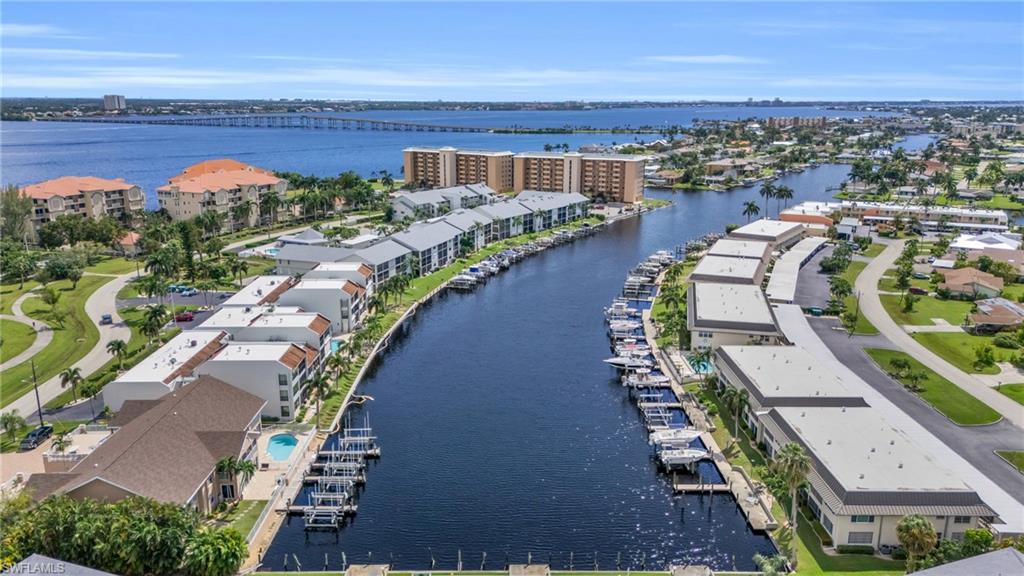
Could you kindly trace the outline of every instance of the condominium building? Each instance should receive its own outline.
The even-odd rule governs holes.
[[[766,242],[770,244],[774,250],[786,248],[796,243],[804,236],[805,228],[801,223],[766,219],[761,219],[747,224],[730,232],[729,237],[733,239]]]
[[[499,192],[506,192],[513,189],[513,153],[509,151],[459,150],[452,147],[440,148],[408,148],[403,151],[405,180],[411,183],[417,188],[428,188],[449,187],[471,184],[483,184]]]
[[[303,279],[280,296],[278,303],[284,306],[298,306],[307,311],[319,313],[329,320],[332,333],[336,334],[351,332],[360,324],[365,313],[367,304],[366,289],[347,279],[316,278],[314,279]]]
[[[306,398],[308,381],[315,374],[318,363],[317,351],[306,346],[288,342],[235,342],[224,347],[213,357],[197,368],[198,374],[212,376],[260,398],[265,402],[261,416],[291,420]]]
[[[691,350],[713,350],[723,345],[737,344],[778,344],[780,335],[774,313],[759,286],[751,284],[729,284],[706,282],[694,282],[688,286],[687,327],[691,334]]]
[[[289,275],[268,275],[256,277],[244,287],[220,304],[224,307],[236,306],[249,307],[276,303],[281,295],[295,284],[297,280]]]
[[[644,158],[632,155],[531,152],[514,155],[514,191],[532,190],[548,192],[573,192],[582,194],[592,199],[601,199],[611,202],[636,203],[643,200]]]
[[[1005,211],[974,208],[963,206],[927,206],[919,204],[903,204],[876,202],[843,201],[841,207],[842,216],[856,218],[867,224],[891,224],[899,217],[904,223],[915,219],[923,230],[953,229],[960,231],[982,232],[986,231],[1003,232],[1008,230],[1008,216]]]
[[[205,212],[212,211],[225,215],[225,229],[229,229],[233,218],[232,209],[249,201],[251,208],[247,216],[241,220],[244,225],[253,226],[260,220],[260,199],[267,194],[275,194],[283,198],[287,188],[287,181],[273,175],[271,171],[251,166],[229,159],[221,159],[202,162],[185,168],[182,173],[170,179],[167,185],[156,188],[160,207],[166,210],[173,220],[185,220],[193,218]]]
[[[690,282],[711,282],[727,284],[745,284],[760,285],[763,279],[767,261],[748,258],[734,258],[725,256],[705,255],[698,263],[689,276]]]
[[[266,305],[253,307],[225,307],[220,309],[204,321],[198,329],[205,330],[219,330],[230,334],[235,342],[290,342],[305,346],[317,351],[317,362],[313,367],[318,367],[330,353],[331,329],[330,320],[316,312],[306,312],[301,307]]]
[[[32,199],[32,212],[29,218],[32,230],[37,231],[44,224],[64,214],[93,218],[108,216],[130,224],[145,207],[145,197],[140,187],[120,179],[107,179],[90,176],[66,176],[22,187],[21,194]]]
[[[775,261],[765,291],[766,297],[773,303],[793,303],[796,293],[796,288],[800,269],[816,254],[826,246],[827,239],[819,237],[809,237],[801,240]]]
[[[414,273],[426,274],[449,265],[458,257],[461,251],[460,241],[463,231],[441,220],[428,222],[414,224],[406,230],[393,235],[392,239],[410,250],[417,256],[419,269]]]
[[[735,258],[762,260],[767,262],[771,255],[771,246],[768,242],[752,240],[743,240],[731,238],[722,238],[715,242],[708,250],[706,256],[717,256]]]
[[[495,190],[484,184],[468,184],[451,187],[438,188],[416,192],[400,192],[395,195],[391,203],[394,213],[394,218],[399,220],[407,218],[416,219],[423,219],[442,215],[452,210],[463,208],[472,208],[491,203],[497,200]]]

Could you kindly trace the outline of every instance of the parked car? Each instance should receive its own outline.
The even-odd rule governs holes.
[[[31,450],[37,447],[52,435],[53,431],[53,427],[49,425],[42,425],[32,430],[24,437],[19,446],[20,450]]]
[[[166,290],[170,293],[178,293],[181,289],[182,287],[176,284],[169,284]]]
[[[99,324],[102,325],[108,325],[113,323],[112,319],[112,315],[108,314],[103,314],[101,316]]]
[[[921,295],[927,295],[928,291],[922,288],[914,286],[913,286],[909,288],[909,292],[912,294]]]
[[[928,263],[934,263],[937,258],[934,256],[929,256],[927,260]]]
[[[189,311],[185,311],[180,313],[179,313],[174,317],[176,322],[190,322],[194,320],[194,316],[193,312]]]
[[[918,272],[913,274],[913,278],[918,279],[922,279],[922,280],[930,278],[929,277],[929,275],[921,272]]]
[[[179,293],[182,296],[188,297],[197,295],[198,291],[192,287],[186,287],[181,289]]]

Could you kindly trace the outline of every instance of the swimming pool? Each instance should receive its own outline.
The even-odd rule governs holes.
[[[280,248],[276,247],[265,248],[264,253],[268,256],[275,256],[279,253],[279,249]]]
[[[713,373],[714,369],[713,365],[707,361],[700,361],[695,357],[689,357],[688,361],[692,368],[699,374],[709,374]]]
[[[297,444],[297,440],[295,436],[285,433],[273,435],[269,440],[267,450],[271,459],[279,462],[287,460]]]

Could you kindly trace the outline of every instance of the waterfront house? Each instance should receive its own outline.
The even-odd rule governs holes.
[[[344,260],[347,261],[364,263],[373,269],[373,284],[378,285],[392,277],[411,272],[408,268],[408,260],[413,251],[389,238],[363,248],[359,249]]]
[[[219,330],[228,333],[235,342],[291,342],[306,346],[317,351],[318,366],[330,354],[331,328],[330,320],[317,312],[307,312],[299,307],[270,305],[252,307],[230,307],[222,308],[210,316],[199,326],[199,330]]]
[[[92,499],[104,502],[116,502],[131,496],[140,496],[192,508],[201,514],[209,514],[223,501],[238,498],[244,488],[242,478],[216,472],[217,462],[226,457],[258,461],[256,441],[261,431],[260,415],[265,402],[256,396],[215,378],[205,376],[157,400],[129,401],[113,423],[119,428],[69,471],[64,473],[36,473],[27,480],[26,490],[38,501],[54,494],[64,494],[76,500]]]
[[[949,290],[952,295],[974,298],[983,297],[990,298],[998,295],[1004,287],[1003,279],[994,275],[984,272],[972,267],[952,269],[942,272],[945,280],[938,285],[938,290]]]
[[[228,299],[221,303],[222,307],[240,306],[249,307],[275,303],[281,295],[298,281],[294,277],[286,275],[265,275],[256,277]]]
[[[114,411],[120,410],[125,402],[131,400],[156,400],[180,388],[193,377],[196,368],[215,354],[227,341],[227,333],[220,330],[191,330],[180,333],[143,360],[120,375],[104,387],[102,397],[105,405]]]
[[[317,245],[284,244],[274,256],[276,264],[275,270],[278,274],[295,276],[305,274],[320,264],[326,262],[338,262],[353,255],[354,249]]]
[[[321,314],[330,321],[332,333],[337,334],[351,332],[359,326],[366,311],[367,300],[366,289],[349,280],[325,278],[306,279],[304,278],[280,296],[278,303],[284,306],[298,306],[305,310]]]
[[[761,165],[753,160],[745,158],[726,158],[707,162],[704,164],[706,176],[717,177],[725,179],[730,178],[734,180],[741,180],[748,177],[753,177],[758,175],[761,169]]]
[[[261,399],[262,403],[261,415],[265,417],[291,420],[306,398],[308,381],[315,373],[319,360],[315,349],[289,342],[234,342],[225,346],[196,370],[198,374],[214,377]]]
[[[853,201],[843,201],[841,211],[843,217],[855,217],[869,225],[890,224],[898,217],[905,222],[916,219],[922,230],[930,231],[951,229],[961,231],[981,232],[988,231],[1005,233],[1008,229],[1008,216],[1005,211],[974,208],[963,206],[926,206],[919,204],[905,204]]]
[[[691,334],[691,350],[713,350],[723,345],[736,344],[777,344],[780,337],[773,311],[759,286],[750,285],[698,282],[688,285],[687,327]]]
[[[769,243],[774,250],[786,248],[796,243],[803,237],[805,229],[801,223],[778,220],[760,219],[749,223],[736,229],[729,233],[729,237],[734,239],[760,241]]]
[[[169,179],[169,183],[156,189],[159,205],[175,220],[189,220],[205,212],[213,211],[224,215],[224,230],[232,230],[234,217],[233,209],[248,202],[250,207],[249,213],[240,223],[245,226],[254,226],[260,221],[260,217],[270,217],[260,214],[260,199],[267,194],[275,194],[284,199],[287,188],[287,181],[277,177],[270,171],[227,159],[207,161],[185,168],[182,173]]]
[[[472,240],[473,250],[477,250],[484,247],[487,243],[492,223],[492,219],[481,212],[467,209],[460,209],[452,212],[443,217],[441,220],[461,231],[463,238],[468,238]]]
[[[29,218],[31,233],[36,234],[45,223],[65,214],[94,219],[109,216],[124,224],[137,224],[139,219],[135,215],[144,209],[145,199],[141,188],[122,179],[107,179],[90,176],[66,176],[26,186],[20,189],[21,194],[31,199],[32,209]]]
[[[524,233],[524,224],[526,216],[531,215],[532,211],[519,202],[512,200],[478,207],[474,210],[493,220],[488,241],[490,243],[516,236]]]
[[[323,262],[304,275],[302,279],[314,279],[321,278],[350,280],[366,290],[367,296],[371,296],[375,292],[374,271],[372,267],[365,263],[356,261],[344,261],[340,262]]]
[[[392,235],[390,239],[409,249],[418,259],[418,269],[413,274],[424,275],[449,265],[458,257],[461,251],[460,243],[463,232],[459,229],[443,221],[438,221],[418,223],[414,224],[404,231]]]

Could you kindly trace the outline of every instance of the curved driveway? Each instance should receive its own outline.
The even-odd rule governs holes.
[[[892,343],[915,358],[932,370],[987,404],[1009,421],[1019,427],[1024,427],[1024,407],[990,387],[980,379],[957,368],[919,343],[890,317],[881,303],[877,287],[879,280],[895,262],[903,248],[905,241],[889,242],[885,250],[870,262],[857,278],[854,289],[860,293],[860,312]]]

